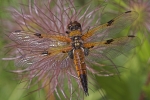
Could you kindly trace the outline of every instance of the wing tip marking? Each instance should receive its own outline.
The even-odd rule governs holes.
[[[114,21],[113,19],[107,22],[107,26],[111,26]]]
[[[42,38],[41,34],[39,33],[35,33],[34,35],[40,38]]]
[[[131,13],[133,11],[127,11],[124,13]]]
[[[133,35],[128,35],[128,37],[136,37]]]
[[[115,40],[111,39],[108,39],[110,40],[106,40],[105,44],[109,44],[113,42]]]
[[[16,30],[13,32],[21,32],[21,30]]]

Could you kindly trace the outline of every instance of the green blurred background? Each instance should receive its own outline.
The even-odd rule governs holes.
[[[107,99],[110,100],[150,100],[150,58],[149,60],[150,54],[150,48],[149,41],[150,37],[145,37],[145,35],[141,33],[143,32],[138,32],[137,35],[141,40],[142,44],[130,52],[130,54],[126,57],[122,55],[116,58],[115,61],[116,64],[122,66],[120,69],[120,76],[106,77],[97,77],[97,80],[100,86],[105,92],[103,95],[107,94]],[[13,74],[9,72],[4,68],[7,66],[14,66],[14,62],[7,63],[7,61],[4,61],[0,60],[0,100],[45,100],[45,93],[43,89],[39,92],[31,93],[32,94],[26,96],[30,91],[31,90],[28,91],[24,89],[23,88],[26,83],[19,83],[18,79],[17,81],[16,79],[16,75]],[[0,34],[0,58],[2,58],[5,56],[5,52],[4,46],[8,43],[8,39],[7,41],[4,31],[2,30],[7,28],[3,27],[1,23]],[[14,6],[18,4],[18,0],[0,0],[0,8],[3,9],[8,7],[13,5]],[[95,90],[95,92],[91,91],[90,96],[85,98],[85,100],[105,100],[100,94],[99,92]],[[101,0],[95,0],[95,2],[101,4],[106,5],[105,7],[104,14],[107,9],[112,9],[116,10],[115,6],[110,3],[109,2],[105,3]],[[6,12],[2,10],[0,13],[1,21],[5,19],[9,18],[6,13]],[[103,21],[110,19],[118,15],[112,14],[112,15],[108,17],[106,12],[105,17],[102,17]],[[84,3],[84,1],[78,1],[78,3],[82,6]],[[118,9],[118,14],[121,13],[119,7]],[[144,99],[140,99],[140,96],[144,97]]]

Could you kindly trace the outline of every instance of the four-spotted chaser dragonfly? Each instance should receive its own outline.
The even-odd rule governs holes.
[[[117,56],[123,52],[126,52],[137,46],[139,44],[139,40],[136,36],[132,35],[124,36],[120,37],[116,37],[122,30],[128,26],[129,26],[135,21],[138,16],[137,12],[132,11],[128,11],[124,13],[102,25],[99,25],[88,30],[87,32],[83,33],[81,24],[77,21],[72,21],[66,26],[68,30],[66,30],[66,36],[60,35],[62,34],[55,35],[43,33],[35,33],[27,31],[20,30],[13,32],[10,36],[11,39],[16,42],[21,43],[20,47],[17,48],[21,48],[24,52],[29,51],[33,56],[31,57],[35,57],[35,58],[33,62],[41,62],[40,61],[36,61],[36,57],[40,57],[35,55],[42,55],[43,55],[41,60],[43,60],[45,56],[46,59],[51,58],[56,59],[52,61],[54,63],[60,56],[59,61],[63,63],[60,63],[59,66],[69,66],[65,63],[70,62],[67,60],[72,60],[77,73],[78,77],[79,78],[85,94],[86,96],[89,95],[88,91],[87,72],[87,68],[86,70],[88,64],[94,65],[100,62],[102,60],[107,58],[104,57],[113,57],[113,58]],[[46,42],[41,40],[46,39],[47,44]],[[58,57],[55,56],[58,55]]]

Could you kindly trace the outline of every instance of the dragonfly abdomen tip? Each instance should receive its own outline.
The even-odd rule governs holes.
[[[87,75],[85,74],[81,74],[80,77],[82,85],[84,91],[86,96],[89,96],[88,89],[87,79]]]

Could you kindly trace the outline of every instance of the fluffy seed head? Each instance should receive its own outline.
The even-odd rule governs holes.
[[[15,60],[15,65],[17,69],[11,72],[18,73],[24,80],[28,81],[28,89],[32,86],[36,85],[41,82],[41,84],[37,90],[46,87],[48,88],[48,92],[47,97],[51,96],[55,92],[58,98],[60,99],[64,98],[68,100],[73,100],[77,99],[79,100],[83,100],[83,90],[79,79],[76,72],[73,61],[69,58],[68,54],[64,53],[56,54],[49,56],[47,50],[51,48],[56,48],[62,46],[62,47],[66,45],[64,42],[60,42],[45,38],[40,38],[42,33],[43,34],[58,35],[63,36],[67,36],[66,32],[68,29],[67,27],[70,22],[76,21],[80,23],[82,28],[82,32],[86,32],[89,29],[93,27],[97,24],[99,24],[100,18],[100,6],[94,7],[92,6],[91,1],[85,5],[81,7],[77,7],[74,2],[74,0],[45,0],[41,1],[35,0],[29,0],[28,4],[21,4],[20,7],[22,7],[18,10],[14,8],[8,9],[12,15],[13,19],[13,23],[11,25],[14,23],[18,24],[12,27],[16,30],[9,33],[8,36],[13,42],[10,46],[12,50],[9,58],[4,58],[4,60]],[[90,73],[97,74],[99,73],[87,65],[87,69]],[[37,37],[33,36],[36,35]]]
[[[149,21],[150,17],[150,1],[148,0],[130,0],[129,5],[130,8],[131,6],[131,9],[137,12],[138,12],[139,16],[134,25],[134,27],[138,28],[137,29],[143,30],[147,29],[146,30],[150,31],[150,27],[149,29],[150,25],[150,19]]]
[[[134,23],[132,27],[134,32],[135,31],[137,34],[137,31],[141,31],[143,34],[143,32],[147,34],[148,34],[148,33],[150,30],[149,26],[150,28],[150,1],[148,0],[123,0],[119,2],[113,2],[113,6],[114,4],[118,10],[117,11],[123,10],[124,11],[130,10],[135,11],[139,14],[139,16],[135,22]]]

